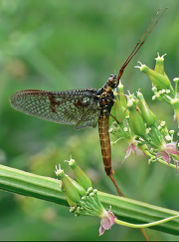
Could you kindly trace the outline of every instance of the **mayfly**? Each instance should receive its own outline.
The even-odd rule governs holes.
[[[13,108],[30,115],[51,121],[64,124],[74,124],[76,129],[78,130],[88,126],[96,127],[97,123],[98,125],[101,149],[105,171],[114,184],[120,196],[124,196],[120,190],[114,178],[111,163],[111,149],[108,129],[110,112],[115,100],[113,91],[118,85],[124,70],[131,60],[142,46],[161,17],[164,13],[166,9],[162,13],[151,28],[150,27],[153,21],[160,9],[159,9],[151,21],[147,29],[137,44],[120,69],[117,78],[115,74],[110,75],[106,83],[99,89],[90,88],[62,91],[57,92],[53,91],[34,90],[34,89],[18,91],[10,97],[10,102]]]

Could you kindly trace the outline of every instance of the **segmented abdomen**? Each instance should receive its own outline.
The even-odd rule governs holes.
[[[108,130],[109,122],[109,115],[105,113],[104,113],[100,115],[98,121],[99,136],[100,138],[101,150],[104,164],[105,170],[108,176],[109,175],[112,173],[111,162],[111,148],[109,134]]]

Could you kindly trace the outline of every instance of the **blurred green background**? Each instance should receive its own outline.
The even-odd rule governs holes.
[[[159,120],[165,119],[169,128],[176,129],[177,125],[171,125],[173,118],[173,113],[170,107],[163,103],[157,102],[150,102],[152,96],[151,84],[146,76],[134,67],[139,60],[153,69],[155,63],[154,59],[158,52],[162,54],[167,53],[165,60],[165,70],[171,80],[179,74],[179,0],[173,0],[134,0],[93,0],[89,1],[75,0],[0,0],[0,163],[9,166],[45,176],[55,177],[54,166],[59,163],[70,174],[64,162],[72,155],[93,181],[94,187],[102,191],[116,194],[115,189],[103,169],[102,160],[97,129],[89,128],[79,131],[75,131],[73,126],[61,125],[25,115],[11,108],[9,98],[12,93],[24,89],[62,90],[83,88],[87,87],[100,88],[108,78],[111,73],[117,74],[119,69],[146,29],[150,21],[158,8],[170,7],[160,21],[145,44],[127,68],[122,78],[125,89],[134,92],[140,88],[153,111],[157,114]],[[0,191],[0,240],[4,241],[9,240],[41,240],[50,241],[61,240],[84,241],[143,240],[142,234],[138,230],[115,226],[101,237],[98,237],[99,219],[91,217],[76,217],[68,212],[68,208],[59,206],[55,204]],[[176,170],[156,163],[149,166],[146,157],[132,155],[122,164],[127,144],[120,142],[112,148],[113,156],[113,167],[119,186],[126,196],[130,198],[175,210],[179,210],[179,175]],[[151,240],[178,240],[179,237],[157,232],[148,228],[147,232]]]

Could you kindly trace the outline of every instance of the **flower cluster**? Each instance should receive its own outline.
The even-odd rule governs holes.
[[[117,137],[117,141],[112,143],[115,144],[118,140],[122,139],[126,140],[129,145],[126,149],[126,154],[123,162],[133,151],[136,155],[138,149],[142,150],[143,153],[149,156],[149,162],[153,162],[157,160],[162,163],[166,165],[170,165],[177,168],[179,160],[179,153],[177,148],[178,142],[174,142],[173,139],[174,131],[167,129],[165,121],[160,121],[157,125],[156,115],[151,111],[146,102],[142,93],[138,90],[136,95],[132,94],[125,95],[121,82],[118,88],[117,99],[115,106],[114,112],[118,112],[120,114],[119,123],[113,122],[110,128],[110,132]],[[157,55],[155,69],[153,70],[143,64],[139,62],[141,66],[135,66],[147,75],[152,82],[152,90],[154,93],[152,100],[156,100],[155,99],[167,102],[173,107],[175,115],[174,118],[174,122],[177,118],[179,124],[179,95],[177,91],[177,86],[179,78],[174,78],[175,86],[175,91],[173,88],[169,79],[164,70],[164,56]],[[171,163],[172,160],[174,164]],[[120,98],[119,100],[118,95]]]
[[[114,214],[110,211],[106,211],[99,199],[98,197],[97,190],[92,188],[92,185],[90,180],[88,177],[81,169],[77,164],[74,159],[70,159],[70,161],[68,161],[69,166],[71,167],[75,176],[76,180],[73,179],[66,174],[65,175],[64,170],[62,170],[60,166],[55,170],[56,175],[60,177],[61,181],[60,186],[63,191],[67,201],[70,206],[70,212],[72,212],[76,215],[95,216],[99,217],[101,220],[101,224],[99,230],[99,235],[102,235],[105,231],[106,230],[111,229],[112,225],[115,223],[115,219],[117,219]]]
[[[99,235],[103,235],[105,231],[110,229],[115,224],[133,228],[144,228],[154,226],[171,220],[179,217],[179,215],[172,216],[161,220],[148,223],[144,224],[135,224],[129,223],[125,221],[119,220],[111,211],[111,206],[109,210],[110,211],[106,211],[99,199],[97,190],[92,188],[90,179],[87,176],[76,163],[74,159],[70,159],[68,163],[71,167],[75,176],[76,180],[73,179],[63,172],[59,164],[59,168],[56,167],[55,173],[60,179],[60,187],[63,192],[70,207],[70,212],[74,213],[77,217],[78,215],[91,216],[95,216],[101,218],[100,222]]]

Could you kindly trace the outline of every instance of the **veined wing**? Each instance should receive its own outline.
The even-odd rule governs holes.
[[[75,128],[79,129],[83,128],[87,126],[91,126],[95,127],[97,123],[100,114],[100,110],[98,106],[97,99],[95,95],[97,89],[89,88],[88,89],[70,90],[68,91],[54,92],[38,90],[25,90],[14,93],[10,98],[10,102],[13,108],[24,113],[54,122],[66,124],[75,124]]]

